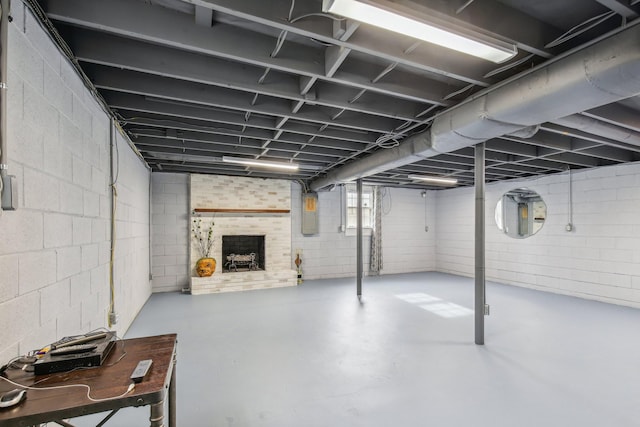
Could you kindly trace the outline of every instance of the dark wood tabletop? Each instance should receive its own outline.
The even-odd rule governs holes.
[[[17,406],[10,408],[0,408],[0,426],[19,426],[36,424],[133,406],[141,406],[163,402],[170,383],[176,356],[177,334],[167,334],[156,336],[129,339],[117,341],[103,364],[99,367],[36,376],[32,373],[11,369],[6,371],[6,376],[13,381],[26,386],[39,388],[38,390],[28,389],[27,399]],[[152,359],[152,364],[145,378],[130,392],[122,396],[132,382],[130,377],[140,360]],[[17,387],[0,378],[0,394]],[[90,388],[89,394],[92,399],[108,399],[94,402],[87,397],[87,387],[75,387],[53,388],[73,384],[87,384]]]

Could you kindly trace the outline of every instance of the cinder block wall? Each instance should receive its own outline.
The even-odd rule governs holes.
[[[427,192],[425,216],[425,200],[421,196],[421,190],[399,189],[388,189],[383,197],[382,236],[383,252],[383,268],[380,274],[391,274],[433,270],[435,266],[435,218],[434,193]],[[342,277],[354,277],[356,273],[356,235],[347,235],[340,231],[341,219],[341,192],[337,190],[318,193],[319,225],[319,233],[315,235],[301,235],[301,186],[295,182],[292,186],[292,247],[294,259],[297,249],[302,249],[303,271],[305,279],[316,279]],[[370,236],[366,235],[363,239],[363,274],[369,275],[370,253]],[[425,233],[425,217],[431,230]]]
[[[109,120],[71,67],[21,2],[13,2],[8,54],[8,136],[9,174],[17,176],[19,196],[18,210],[1,212],[0,219],[0,327],[0,363],[66,335],[79,333],[106,326],[109,301],[110,217],[109,178]],[[115,328],[120,334],[125,331],[150,294],[149,267],[149,172],[122,138],[118,136],[119,159],[116,256],[115,263],[116,307],[121,319]]]
[[[297,251],[301,250],[303,275],[305,279],[321,279],[343,277],[356,277],[356,236],[348,236],[339,230],[340,225],[344,223],[341,219],[342,213],[340,207],[341,192],[337,189],[330,192],[318,192],[319,233],[314,235],[305,235],[301,234],[302,204],[302,187],[298,184],[293,182],[292,187],[291,209],[292,215],[292,256],[295,260]],[[363,271],[366,276],[369,269],[370,237],[366,235],[363,239]],[[296,267],[292,259],[292,268]]]
[[[189,220],[190,216],[189,203],[189,175],[174,173],[152,173],[152,260],[153,292],[179,291],[189,287],[190,273],[189,258],[190,233]]]
[[[387,188],[382,200],[382,223],[383,265],[382,274],[394,274],[412,272],[431,271],[435,269],[436,263],[435,255],[436,237],[435,192],[428,190],[423,198],[420,190],[409,189]],[[428,225],[428,232],[424,229]]]
[[[565,173],[524,181],[511,181],[487,185],[485,213],[486,241],[486,276],[488,280],[640,308],[640,192],[640,163],[635,163],[573,172],[573,232],[564,231],[569,219],[569,174]],[[474,268],[474,191],[472,187],[438,192],[436,197],[437,211],[437,270],[472,277]],[[497,201],[505,191],[520,187],[527,187],[538,192],[547,204],[547,219],[542,229],[535,235],[526,239],[513,239],[500,232],[495,225],[494,212]]]

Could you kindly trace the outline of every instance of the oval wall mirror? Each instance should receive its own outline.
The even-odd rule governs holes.
[[[526,188],[516,188],[503,194],[497,203],[495,211],[495,220],[498,227],[505,234],[513,238],[526,238],[535,234],[543,227],[546,217],[546,204],[540,195],[534,191]]]

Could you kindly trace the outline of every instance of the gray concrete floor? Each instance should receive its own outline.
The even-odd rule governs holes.
[[[355,279],[308,281],[299,287],[201,296],[177,294],[153,294],[128,332],[127,338],[178,332],[177,398],[178,426],[368,426],[490,426],[494,427],[557,426],[640,426],[640,310],[491,283],[487,284],[487,301],[491,306],[491,315],[486,318],[486,346],[474,345],[473,280],[438,272],[364,278],[362,303],[355,297]],[[116,426],[149,425],[147,408],[122,410],[107,425]],[[95,417],[85,417],[78,425],[95,421]]]

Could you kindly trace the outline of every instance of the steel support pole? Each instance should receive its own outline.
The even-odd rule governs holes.
[[[7,145],[7,95],[8,89],[7,85],[8,75],[8,32],[10,5],[10,0],[1,0],[0,5],[2,12],[0,19],[0,176],[3,180],[7,174],[8,162]]]
[[[484,345],[484,326],[485,304],[485,213],[484,209],[485,201],[485,142],[475,145],[475,306],[475,343],[479,345]]]
[[[362,283],[363,265],[362,242],[363,233],[362,226],[363,228],[362,219],[362,180],[358,179],[356,182],[357,192],[357,245],[356,243],[357,250],[356,258],[357,266],[357,295],[360,299],[362,295]]]

